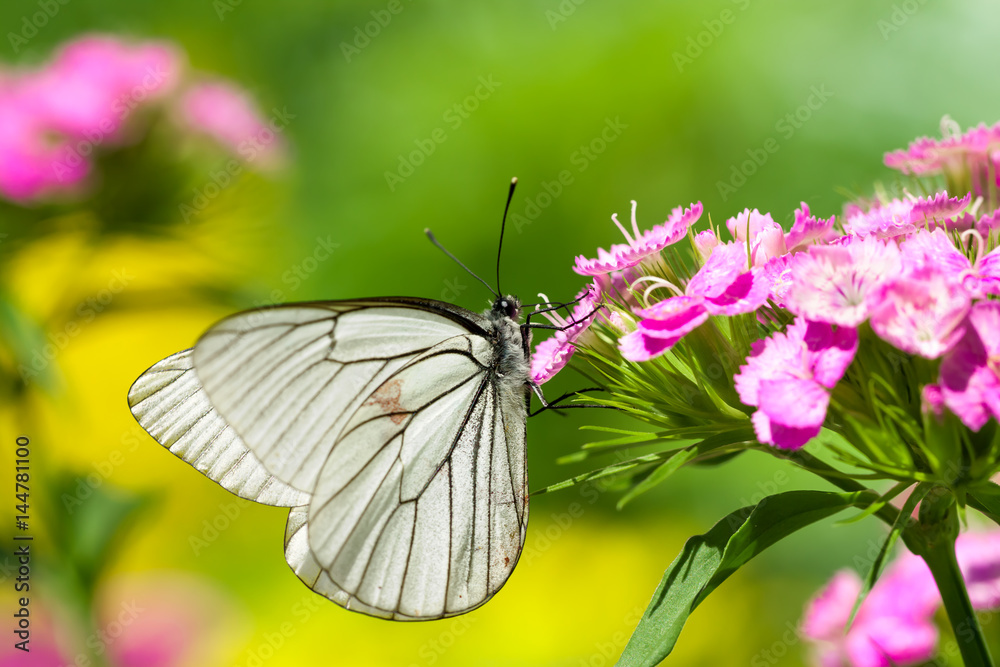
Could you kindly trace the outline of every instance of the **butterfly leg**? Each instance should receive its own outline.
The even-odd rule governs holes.
[[[543,329],[561,331],[571,328],[580,322],[585,321],[591,317],[603,307],[599,305],[578,321],[573,321],[564,326],[550,325],[534,323],[530,323],[530,316],[555,310],[561,306],[533,311],[526,316],[525,323],[521,325],[522,328],[533,329]]]
[[[602,388],[598,387],[587,388],[567,393],[552,401],[547,401],[539,385],[533,382],[529,383],[533,392],[541,403],[542,407],[535,411],[530,411],[530,395],[529,397],[528,416],[531,417],[547,410],[553,410],[557,411],[565,409],[576,408],[591,408],[618,409],[611,406],[596,404],[576,404],[559,406],[557,404],[567,399],[587,392],[598,391],[606,391]]]

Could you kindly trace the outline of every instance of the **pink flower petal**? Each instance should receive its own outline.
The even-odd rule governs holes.
[[[697,250],[703,263],[708,260],[714,249],[721,243],[713,230],[709,229],[698,233],[694,238],[694,243]]]
[[[787,294],[786,306],[794,313],[812,320],[856,328],[868,318],[867,297],[870,292],[899,273],[901,266],[900,253],[896,245],[869,236],[862,238],[852,238],[839,245],[813,246],[805,252],[796,254],[791,261],[792,285]]]
[[[760,307],[767,299],[770,287],[763,274],[759,270],[749,271],[747,265],[746,248],[738,243],[717,246],[705,264],[691,279],[686,288],[686,294],[690,296],[700,296],[705,298],[705,306],[712,315],[733,315],[751,312]]]
[[[966,333],[943,358],[940,369],[940,384],[945,403],[971,430],[978,431],[991,417],[1000,417],[1000,379],[998,375],[997,359],[1000,359],[1000,302],[979,302],[969,311]]]
[[[531,358],[529,375],[534,382],[540,385],[549,380],[566,365],[576,349],[575,343],[595,320],[600,312],[598,308],[602,298],[601,283],[596,279],[576,296],[576,303],[568,318],[564,318],[553,311],[544,315],[561,328],[555,331],[552,336],[536,346]]]
[[[795,211],[795,218],[792,227],[785,236],[785,243],[790,253],[802,249],[806,246],[818,242],[823,242],[829,240],[831,236],[835,234],[833,227],[835,220],[833,216],[827,219],[819,219],[811,214],[808,205],[801,201],[800,208]]]
[[[968,588],[968,592],[974,608],[981,611],[988,611],[1000,608],[1000,530],[992,530],[988,532],[971,532],[960,535],[956,543],[956,556]]]
[[[931,359],[938,358],[953,346],[963,335],[965,317],[971,306],[970,297],[955,275],[944,273],[938,266],[951,270],[946,264],[931,264],[877,287],[869,296],[870,324],[877,335],[901,350]]]
[[[829,394],[822,386],[810,379],[783,379],[763,380],[760,385],[760,394],[759,409],[768,415],[772,430],[776,424],[792,429],[819,429],[824,421],[829,403]]]
[[[251,154],[266,167],[279,163],[284,158],[285,146],[283,138],[272,130],[252,99],[245,91],[225,81],[214,81],[197,84],[186,91],[180,103],[183,120],[194,129],[211,137],[234,154],[245,156]]]
[[[642,262],[645,258],[660,252],[685,236],[689,227],[699,219],[703,209],[700,202],[693,204],[686,210],[681,207],[675,208],[665,222],[645,232],[640,232],[635,217],[636,205],[633,200],[632,217],[632,235],[628,234],[618,222],[616,216],[611,217],[624,233],[628,243],[612,245],[610,253],[599,247],[597,259],[589,259],[581,255],[577,257],[573,270],[582,275],[594,276],[635,266]]]
[[[802,341],[807,350],[814,381],[831,390],[840,380],[853,360],[859,345],[857,330],[847,327],[833,327],[825,323],[808,321],[801,335]]]
[[[568,362],[575,351],[575,345],[557,336],[553,336],[537,344],[532,355],[530,366],[530,377],[535,383],[540,385],[546,382],[556,375]]]
[[[821,427],[794,428],[771,422],[770,416],[762,410],[757,410],[751,417],[751,421],[754,427],[758,441],[764,444],[772,445],[781,449],[795,450],[800,448],[820,433]]]
[[[649,336],[645,331],[637,330],[623,336],[619,340],[619,349],[626,360],[638,362],[647,361],[656,357],[670,349],[683,336],[677,336],[668,338]]]
[[[801,627],[802,634],[807,638],[815,640],[837,640],[843,633],[862,586],[861,578],[852,570],[840,570],[831,580],[807,605]]]
[[[769,213],[762,214],[756,209],[746,209],[736,216],[727,220],[726,225],[735,240],[745,248],[749,237],[751,262],[752,266],[764,266],[770,259],[783,255],[787,252],[784,232],[781,227],[774,221]]]

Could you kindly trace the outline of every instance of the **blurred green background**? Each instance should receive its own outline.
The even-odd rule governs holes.
[[[153,362],[192,343],[205,328],[230,311],[269,302],[417,294],[482,310],[490,294],[428,243],[421,232],[429,226],[452,252],[492,282],[500,218],[509,179],[519,177],[502,264],[502,288],[530,301],[539,292],[568,300],[585,282],[569,270],[574,256],[620,241],[609,215],[626,216],[635,198],[641,227],[662,222],[673,207],[701,200],[716,225],[746,207],[768,211],[787,226],[800,200],[824,217],[841,211],[845,189],[862,193],[888,174],[881,155],[937,128],[946,113],[965,126],[1000,120],[1000,92],[990,78],[1000,67],[1000,10],[988,0],[961,2],[622,2],[572,1],[484,3],[421,0],[364,2],[189,0],[167,3],[69,0],[15,52],[10,40],[40,8],[36,1],[0,5],[0,59],[13,65],[43,62],[60,42],[89,31],[171,40],[186,52],[192,69],[224,75],[250,90],[268,116],[276,109],[288,117],[289,168],[276,176],[244,178],[188,226],[175,215],[176,233],[109,236],[97,247],[70,226],[13,256],[3,270],[5,289],[44,311],[57,296],[73,305],[106,283],[110,269],[135,276],[117,300],[58,352],[58,388],[27,391],[4,408],[2,452],[11,453],[17,432],[32,436],[36,479],[54,489],[75,489],[91,475],[95,492],[71,518],[57,492],[33,497],[39,523],[36,551],[54,561],[67,535],[93,505],[146,505],[99,555],[96,595],[117,610],[117,591],[147,590],[150,609],[172,605],[203,635],[184,665],[612,665],[664,570],[687,538],[760,493],[812,484],[765,457],[744,456],[721,468],[689,470],[617,512],[614,493],[561,492],[533,498],[526,551],[511,580],[489,605],[458,619],[419,624],[388,623],[345,611],[313,595],[288,570],[282,558],[284,511],[241,502],[175,459],[135,425],[124,400],[130,383]],[[809,596],[838,568],[858,565],[880,533],[870,522],[835,527],[829,522],[797,534],[740,572],[694,614],[669,662],[678,665],[803,665],[806,651],[790,632]],[[529,470],[535,490],[590,468],[554,464],[589,438],[578,426],[614,419],[578,413],[540,415],[529,422]],[[60,626],[63,587],[46,584],[44,569],[37,574],[38,628]],[[566,372],[545,388],[551,396],[581,385]],[[779,147],[749,169],[743,166],[772,137]],[[327,260],[311,262],[322,244],[337,245]],[[13,503],[2,503],[5,537]],[[183,632],[164,621],[164,636]],[[194,184],[208,182],[212,165]]]

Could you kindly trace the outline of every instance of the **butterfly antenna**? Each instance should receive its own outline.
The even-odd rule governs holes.
[[[497,267],[496,271],[497,279],[497,292],[502,294],[500,287],[500,263],[503,239],[504,235],[505,223],[509,208],[517,183],[517,179],[515,176],[511,181],[502,221],[500,239],[498,246]]]
[[[445,248],[436,238],[429,228],[425,228],[424,232],[432,243],[468,273],[486,286],[494,295],[498,297],[500,296],[489,284],[470,269],[454,255]]]

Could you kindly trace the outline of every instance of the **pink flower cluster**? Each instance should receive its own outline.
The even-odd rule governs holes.
[[[1000,294],[999,209],[983,212],[983,199],[943,192],[924,198],[913,197],[847,207],[842,220],[815,217],[803,202],[787,232],[767,213],[747,209],[726,221],[728,240],[712,229],[693,234],[689,230],[702,214],[702,204],[675,209],[666,221],[643,233],[637,225],[633,203],[631,232],[612,217],[627,241],[598,251],[596,259],[576,257],[575,272],[605,278],[592,289],[600,291],[590,305],[604,302],[610,314],[604,317],[618,330],[618,350],[626,362],[646,362],[666,353],[713,318],[754,314],[766,328],[785,320],[793,323],[756,342],[733,382],[742,402],[756,409],[751,418],[759,441],[782,448],[797,449],[819,434],[825,420],[832,390],[847,372],[859,347],[859,327],[866,327],[902,352],[935,361],[940,368],[937,383],[920,387],[928,406],[940,416],[947,407],[970,429],[979,430],[991,417],[1000,418],[1000,301],[990,300]],[[533,380],[543,383],[565,364],[588,323],[573,320],[556,342],[547,341],[535,352]],[[961,144],[963,160],[993,159],[1000,125],[987,131],[981,127],[946,145]],[[907,152],[907,161],[895,156],[889,161],[922,173],[945,164],[951,151],[925,142]],[[685,265],[685,259],[662,256],[688,235],[700,267],[685,284],[676,284],[674,267]],[[618,285],[612,293],[604,285]]]
[[[969,188],[975,196],[989,196],[1000,184],[1000,122],[988,128],[984,123],[963,133],[946,116],[942,123],[943,139],[920,138],[911,143],[908,148],[885,154],[885,165],[911,175],[926,176],[944,174],[951,185],[961,184]]]
[[[226,84],[195,84],[184,87],[184,59],[181,51],[171,44],[156,42],[131,43],[109,35],[87,35],[63,45],[49,62],[37,68],[0,67],[0,196],[26,204],[45,197],[79,191],[91,172],[94,154],[136,140],[138,128],[132,118],[158,105],[177,105],[187,113],[180,114],[189,129],[204,132],[235,152],[235,139],[244,140],[261,132],[267,126],[245,94]]]
[[[939,633],[932,619],[941,601],[931,573],[922,559],[906,551],[882,575],[863,602],[849,630],[844,632],[862,586],[861,578],[852,570],[839,571],[822,591],[807,605],[800,633],[812,644],[812,662],[819,667],[883,667],[912,665],[931,659],[935,653]],[[1000,609],[1000,531],[966,533],[959,536],[956,545],[957,558],[974,607],[982,611]]]
[[[15,201],[31,200],[53,191],[70,189],[80,183],[90,172],[90,156],[96,146],[120,143],[124,138],[124,123],[137,107],[162,97],[176,85],[179,78],[180,56],[172,46],[158,43],[130,45],[109,37],[91,36],[66,44],[48,64],[36,70],[0,69],[0,194]]]

